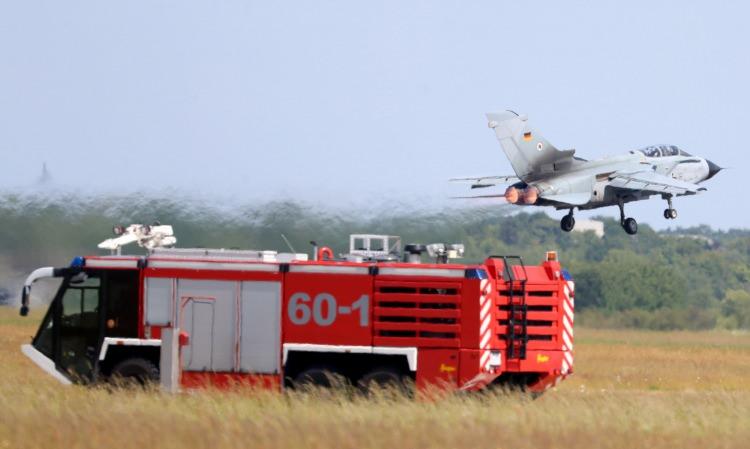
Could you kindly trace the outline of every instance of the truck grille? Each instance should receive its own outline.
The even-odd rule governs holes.
[[[374,345],[411,346],[427,346],[458,347],[461,321],[461,283],[439,282],[375,281],[373,317]]]

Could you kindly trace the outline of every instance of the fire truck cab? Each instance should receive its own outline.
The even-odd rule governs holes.
[[[250,385],[281,389],[303,383],[328,385],[332,373],[355,385],[392,384],[472,390],[498,385],[509,385],[542,392],[573,372],[573,281],[551,252],[540,265],[527,266],[517,257],[492,256],[478,264],[457,264],[450,260],[464,253],[461,245],[401,245],[399,237],[364,234],[351,236],[349,253],[334,257],[330,248],[315,248],[311,261],[307,254],[246,250],[151,248],[146,256],[119,255],[76,257],[67,268],[40,268],[30,275],[24,287],[22,314],[27,311],[32,283],[45,276],[63,279],[32,342],[21,349],[28,357],[63,383],[104,381],[117,377],[146,381],[160,379],[162,334],[178,331],[180,339],[175,361],[180,387]]]

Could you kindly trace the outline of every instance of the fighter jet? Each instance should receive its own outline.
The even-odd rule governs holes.
[[[656,145],[630,151],[625,154],[594,160],[588,160],[575,156],[575,149],[559,150],[529,126],[527,116],[510,111],[487,114],[489,128],[493,129],[515,172],[515,176],[487,176],[471,178],[455,178],[450,181],[471,182],[471,189],[485,188],[503,184],[511,184],[503,194],[474,196],[458,198],[503,198],[510,204],[533,206],[549,206],[569,211],[560,221],[562,231],[569,232],[575,227],[574,209],[586,210],[615,205],[619,207],[621,227],[631,236],[637,233],[638,225],[635,219],[626,217],[624,205],[629,202],[644,200],[656,195],[667,201],[664,218],[677,219],[677,212],[673,206],[673,197],[693,195],[706,190],[700,183],[714,177],[722,168],[705,158],[693,156],[673,145]]]

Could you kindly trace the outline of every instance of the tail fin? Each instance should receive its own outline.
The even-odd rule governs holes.
[[[493,128],[500,143],[514,170],[521,180],[534,179],[536,175],[554,172],[554,165],[571,160],[576,150],[560,151],[527,125],[527,117],[510,111],[499,113],[487,113],[488,127]]]

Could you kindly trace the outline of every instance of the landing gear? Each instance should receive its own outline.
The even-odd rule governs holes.
[[[622,224],[623,228],[627,234],[631,235],[635,235],[637,233],[638,229],[638,225],[635,219],[633,218],[626,218]]]
[[[561,220],[560,224],[561,228],[564,232],[568,232],[572,231],[575,225],[575,220],[573,214],[573,208],[571,208],[568,214],[564,216]]]
[[[637,221],[633,218],[626,218],[624,211],[624,203],[621,198],[618,203],[619,208],[620,212],[620,221],[621,225],[627,234],[631,235],[635,235],[638,230],[638,226]]]
[[[668,203],[668,209],[664,209],[664,218],[667,219],[676,219],[678,215],[676,209],[673,208],[672,201],[672,197],[667,195],[666,199]]]

